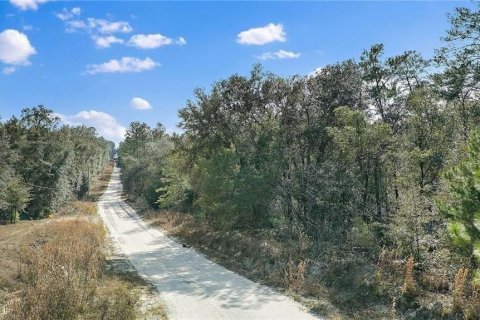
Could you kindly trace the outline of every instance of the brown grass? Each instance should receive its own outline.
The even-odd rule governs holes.
[[[472,293],[466,306],[463,313],[466,320],[475,320],[480,319],[480,294],[478,291],[474,290]]]
[[[290,259],[286,266],[284,271],[285,275],[284,277],[285,281],[285,286],[290,290],[297,292],[302,292],[304,288],[305,284],[305,276],[307,269],[307,264],[306,260],[300,260],[297,265]]]
[[[0,311],[1,315],[1,306],[11,298],[11,293],[16,291],[19,285],[19,281],[18,277],[19,273],[19,266],[21,262],[21,258],[19,253],[21,247],[43,242],[45,238],[43,230],[46,226],[46,222],[51,220],[41,220],[37,221],[20,221],[13,225],[6,225],[0,226]]]
[[[76,200],[66,204],[57,212],[57,215],[71,216],[76,215],[74,216],[83,215],[95,215],[97,212],[97,206],[95,202],[85,201]]]
[[[106,281],[99,287],[94,307],[95,312],[93,313],[97,319],[137,319],[136,309],[136,306],[138,302],[138,296],[132,294],[130,290],[126,285],[125,282],[115,279]]]
[[[462,311],[466,303],[467,285],[469,270],[468,268],[460,268],[456,274],[455,277],[452,294],[453,298],[453,311],[456,312]]]
[[[462,315],[463,319],[470,320],[480,319],[480,291],[476,279],[471,279],[476,275],[467,268],[463,267],[456,272],[452,293],[452,300],[453,298],[452,310],[453,314]]]
[[[53,217],[48,219],[33,221],[19,221],[14,225],[0,225],[0,306],[9,298],[9,292],[14,291],[18,284],[18,267],[22,262],[19,252],[21,247],[25,246],[29,246],[45,242],[47,238],[46,225],[51,222]],[[71,217],[76,216],[91,216],[96,213],[97,207],[95,202],[87,201],[73,201],[64,205],[55,216],[67,216]],[[109,163],[98,177],[97,182],[93,187],[91,194],[97,198],[103,193],[107,186],[113,169],[113,163]]]
[[[440,274],[436,274],[431,271],[426,270],[422,275],[420,282],[423,288],[431,292],[437,293],[441,293],[446,292],[449,290],[449,282],[448,275],[444,273]]]
[[[90,222],[83,219],[70,219],[53,222],[47,225],[45,232],[48,236],[48,240],[44,243],[35,244],[21,249],[21,255],[22,263],[20,271],[20,278],[23,283],[21,290],[15,299],[8,305],[6,319],[26,319],[30,320],[53,319],[74,319],[80,317],[84,319],[134,319],[135,311],[135,300],[124,286],[116,285],[106,290],[98,289],[104,287],[102,276],[102,267],[105,259],[104,252],[104,230],[100,224]]]
[[[407,260],[405,266],[404,282],[403,285],[402,290],[402,294],[407,297],[412,298],[416,297],[418,294],[418,292],[416,284],[414,277],[414,259],[411,255]]]

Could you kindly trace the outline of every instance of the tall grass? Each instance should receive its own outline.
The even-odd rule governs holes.
[[[46,231],[49,240],[44,243],[22,248],[23,265],[20,271],[20,276],[24,283],[23,288],[18,298],[11,303],[7,309],[6,319],[38,320],[49,319],[135,319],[135,300],[126,288],[116,282],[112,290],[101,289],[110,287],[102,282],[102,267],[105,261],[104,250],[105,239],[104,230],[101,225],[78,219],[51,222]]]

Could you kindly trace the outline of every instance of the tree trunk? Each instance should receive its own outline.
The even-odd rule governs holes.
[[[375,162],[374,170],[375,190],[375,199],[376,203],[377,219],[381,220],[382,216],[382,212],[380,194],[380,186],[381,188],[379,169],[378,158]]]
[[[11,223],[14,224],[16,223],[17,219],[17,210],[15,209],[13,209],[11,213]]]

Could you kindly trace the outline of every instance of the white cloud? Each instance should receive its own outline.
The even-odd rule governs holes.
[[[57,18],[58,18],[63,21],[69,20],[69,19],[73,18],[73,15],[69,12],[63,12],[55,14]]]
[[[75,32],[82,29],[87,30],[88,28],[87,24],[82,20],[72,20],[66,22],[66,31],[69,32]]]
[[[8,29],[0,33],[0,61],[6,64],[19,65],[29,65],[29,57],[37,52],[35,49],[30,43],[28,37],[24,34],[16,30]]]
[[[181,37],[180,37],[176,40],[176,44],[182,46],[186,44],[187,42],[185,38]]]
[[[124,40],[116,38],[112,36],[106,37],[92,37],[96,42],[97,46],[102,47],[109,47],[111,43],[125,43],[126,45],[142,49],[153,49],[169,45],[177,45],[182,46],[186,44],[185,38],[181,37],[175,40],[158,33],[159,34],[139,34],[133,35],[126,43]],[[89,28],[86,26],[79,26],[85,28]]]
[[[121,44],[125,42],[123,40],[111,35],[107,36],[101,37],[92,37],[92,38],[95,42],[97,47],[102,48],[107,48],[116,43]]]
[[[80,8],[74,8],[69,11],[64,8],[62,12],[55,15],[60,19],[65,22],[66,31],[70,32],[85,31],[91,34],[91,37],[94,41],[97,47],[103,48],[107,48],[116,43],[122,44],[143,49],[152,49],[168,45],[175,45],[184,46],[187,42],[184,37],[179,37],[175,39],[167,37],[159,33],[155,34],[135,34],[128,40],[121,39],[113,36],[115,34],[132,32],[133,30],[129,22],[123,21],[111,21],[103,19],[90,18],[82,19],[73,19],[81,13]]]
[[[237,42],[241,44],[250,45],[261,45],[275,41],[284,42],[286,41],[286,33],[283,29],[283,25],[271,23],[263,27],[253,28],[240,32],[237,36]]]
[[[134,97],[130,102],[131,107],[138,110],[147,110],[152,108],[151,104],[146,100],[138,97]]]
[[[128,22],[122,21],[117,21],[113,22],[102,19],[100,19],[88,18],[87,20],[92,27],[93,28],[97,29],[100,33],[106,34],[119,33],[128,33],[132,31],[133,30]]]
[[[50,0],[10,0],[10,3],[15,6],[21,10],[37,10],[39,5],[43,3],[45,3]]]
[[[63,7],[62,12],[56,14],[56,17],[63,21],[66,21],[72,19],[81,14],[81,9],[78,7],[74,7],[69,11],[68,9],[64,8]]]
[[[107,62],[100,64],[87,65],[87,74],[108,73],[117,73],[136,72],[140,72],[150,70],[161,65],[148,57],[143,60],[137,58],[131,57],[124,57],[119,60],[113,59]]]
[[[172,44],[172,39],[164,36],[160,34],[151,34],[147,35],[143,34],[138,34],[131,37],[128,43],[130,46],[134,46],[138,48],[145,49],[150,49],[157,48],[163,46]]]
[[[80,30],[84,30],[96,33],[106,34],[123,33],[128,33],[133,30],[129,23],[125,21],[109,21],[104,19],[88,18],[85,20],[70,20],[66,21],[66,30],[70,32],[74,32]]]
[[[14,67],[9,66],[11,67],[4,67],[2,70],[2,74],[7,75],[9,75],[15,72],[16,70],[16,68]]]
[[[71,9],[71,13],[77,16],[79,16],[81,13],[81,8],[77,7],[75,7]]]
[[[157,48],[163,46],[172,44],[173,40],[160,34],[147,34],[149,35],[142,34],[138,34],[131,37],[128,43],[128,45],[143,49],[150,49]]]
[[[23,28],[24,31],[31,31],[33,28],[33,26],[31,25],[24,25]]]
[[[80,125],[84,125],[88,127],[95,127],[101,137],[102,136],[108,140],[113,141],[118,144],[124,137],[126,130],[126,128],[119,123],[117,119],[109,114],[99,111],[92,110],[88,111],[82,111],[74,115],[70,115],[56,114],[61,120],[64,124],[73,126]]]
[[[257,57],[262,60],[277,59],[292,59],[299,58],[301,54],[289,51],[281,50],[279,50],[275,52],[266,52],[259,56]]]

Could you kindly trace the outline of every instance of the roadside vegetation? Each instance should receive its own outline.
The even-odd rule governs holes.
[[[224,263],[244,274],[303,296],[317,313],[347,318],[438,319],[478,319],[480,315],[480,188],[480,105],[478,99],[480,87],[480,70],[478,29],[480,12],[459,7],[450,17],[451,27],[443,38],[444,44],[430,61],[413,50],[385,58],[383,44],[375,44],[356,59],[325,66],[308,76],[281,77],[254,67],[249,76],[234,75],[214,83],[209,91],[198,89],[180,112],[182,134],[167,134],[161,124],[152,129],[146,123],[132,122],[119,149],[122,178],[128,197],[157,223],[194,246],[201,247]]]
[[[77,199],[87,199],[90,195],[90,190],[94,183],[95,178],[108,163],[113,156],[114,144],[96,135],[95,128],[88,128],[84,126],[60,126],[60,119],[50,110],[42,106],[32,108],[27,108],[23,110],[20,118],[13,117],[0,124],[0,222],[7,223],[14,223],[21,217],[25,219],[36,219],[46,217],[59,210],[67,202]]]
[[[45,231],[47,237],[42,244],[28,248],[22,248],[20,253],[22,265],[19,276],[25,286],[17,298],[9,303],[6,319],[73,319],[79,317],[86,319],[133,319],[135,310],[134,306],[135,300],[124,287],[117,285],[111,288],[107,287],[100,288],[100,278],[102,265],[105,259],[104,244],[104,231],[101,225],[78,219],[52,222],[46,226]],[[103,293],[107,288],[108,292]]]
[[[47,219],[30,221],[20,221],[14,224],[0,226],[0,315],[0,319],[8,320],[63,319],[166,319],[165,312],[155,297],[156,293],[152,287],[142,279],[130,265],[126,258],[116,255],[107,237],[102,223],[97,215],[97,201],[107,187],[114,164],[111,161],[93,181],[89,198],[67,202]]]
[[[97,202],[107,187],[113,168],[114,143],[97,136],[95,129],[82,126],[61,126],[59,118],[50,110],[42,106],[23,109],[20,118],[13,117],[0,124],[0,319],[34,320],[41,319],[167,319],[156,290],[140,277],[124,257],[118,255],[106,236],[104,228],[97,214]]]

